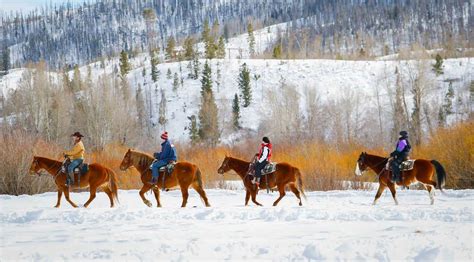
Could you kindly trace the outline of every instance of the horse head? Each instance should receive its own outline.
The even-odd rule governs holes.
[[[38,158],[35,156],[34,156],[31,164],[29,170],[29,174],[32,175],[36,175],[40,176],[41,175],[40,170],[42,169],[39,162]]]
[[[132,158],[132,153],[131,149],[128,149],[128,150],[124,156],[124,157],[120,165],[120,169],[123,171],[127,170],[127,169],[133,165]]]
[[[218,173],[222,175],[227,172],[231,169],[229,166],[230,157],[226,155],[221,165],[218,170]]]
[[[355,175],[360,176],[367,170],[368,166],[366,160],[367,162],[367,154],[366,152],[362,152],[359,157],[357,161],[355,171]]]

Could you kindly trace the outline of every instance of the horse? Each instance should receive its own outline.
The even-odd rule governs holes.
[[[235,171],[239,175],[243,182],[246,189],[245,206],[248,206],[249,198],[251,197],[253,203],[259,206],[263,205],[256,201],[256,196],[259,190],[273,188],[277,187],[280,195],[277,200],[273,204],[275,207],[285,195],[285,188],[287,184],[291,191],[295,194],[299,201],[299,206],[302,206],[301,194],[306,198],[303,186],[302,176],[298,168],[294,167],[287,163],[278,163],[276,166],[276,171],[272,173],[262,176],[260,183],[259,188],[252,184],[251,179],[248,173],[250,162],[227,156],[226,156],[218,170],[218,173],[222,175],[231,170]]]
[[[398,205],[398,201],[396,197],[396,192],[395,185],[403,186],[407,187],[413,183],[420,182],[425,188],[428,191],[432,206],[434,203],[434,189],[439,188],[442,192],[446,179],[446,173],[444,168],[438,161],[434,160],[416,159],[414,163],[413,169],[405,171],[401,171],[402,177],[401,182],[393,183],[391,180],[392,172],[386,170],[386,165],[388,161],[388,158],[369,154],[362,152],[357,161],[355,173],[359,176],[369,168],[378,174],[379,186],[373,204],[374,206],[387,186],[389,188],[396,205]],[[432,181],[436,172],[437,177],[437,181]]]
[[[189,196],[188,189],[191,185],[198,194],[199,194],[206,207],[210,207],[206,194],[203,188],[203,183],[200,169],[194,164],[187,162],[177,162],[171,174],[165,174],[165,172],[160,172],[160,173],[157,181],[163,181],[163,176],[165,176],[164,189],[171,189],[179,186],[180,187],[183,199],[181,207],[185,207]],[[141,152],[128,149],[120,165],[120,169],[124,171],[133,166],[138,170],[141,175],[141,179],[143,183],[143,186],[139,192],[139,194],[145,204],[151,208],[152,204],[149,200],[145,198],[145,193],[152,189],[154,193],[157,203],[157,207],[161,207],[159,187],[163,187],[162,183],[158,182],[156,186],[149,183],[152,178],[150,167],[154,159],[151,155]]]
[[[118,193],[117,178],[114,171],[97,163],[89,164],[89,171],[80,177],[80,184],[75,183],[70,187],[75,188],[83,188],[90,187],[90,196],[88,200],[83,206],[87,208],[91,202],[95,199],[97,190],[100,186],[110,199],[110,207],[114,207],[114,200],[118,201]],[[56,185],[58,190],[57,204],[53,207],[59,208],[63,192],[64,193],[66,200],[75,208],[79,207],[70,199],[69,192],[69,188],[66,184],[67,174],[62,171],[62,162],[44,157],[34,156],[29,171],[31,175],[41,175],[41,171],[44,170],[48,173],[53,176]]]

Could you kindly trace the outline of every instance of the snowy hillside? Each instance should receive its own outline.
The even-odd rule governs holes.
[[[188,208],[179,208],[181,197],[178,191],[162,193],[163,208],[148,208],[141,201],[136,190],[118,192],[121,203],[117,208],[110,209],[107,197],[103,193],[99,193],[89,209],[73,209],[64,201],[59,209],[53,209],[57,194],[52,192],[33,196],[0,196],[0,247],[2,259],[11,260],[122,260],[218,260],[366,260],[389,261],[397,260],[422,261],[472,261],[473,210],[474,190],[454,191],[448,190],[446,194],[437,193],[435,205],[429,205],[428,194],[424,191],[398,191],[400,206],[395,206],[389,192],[383,195],[377,206],[371,206],[375,191],[345,191],[309,192],[303,207],[298,207],[296,198],[288,193],[277,208],[270,206],[277,195],[261,192],[258,196],[265,207],[243,206],[245,193],[241,191],[206,190],[212,207],[204,208],[195,192],[191,191]],[[73,193],[71,198],[82,204],[88,197],[88,193]]]

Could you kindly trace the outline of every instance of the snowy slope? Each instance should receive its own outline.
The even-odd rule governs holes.
[[[136,190],[118,192],[121,203],[117,208],[109,209],[107,196],[100,192],[89,209],[72,209],[64,200],[60,209],[52,208],[56,200],[56,193],[48,193],[32,196],[0,196],[0,253],[3,260],[30,260],[41,261],[64,260],[160,260],[175,261],[204,259],[261,260],[368,260],[389,261],[398,260],[431,261],[473,261],[472,235],[474,190],[453,191],[449,189],[445,195],[438,192],[434,206],[429,205],[428,193],[424,191],[398,191],[400,206],[395,206],[389,192],[383,195],[377,206],[371,206],[375,191],[345,191],[309,192],[303,207],[298,207],[295,196],[288,194],[277,207],[271,207],[277,193],[267,194],[262,191],[258,197],[265,207],[244,206],[244,191],[206,190],[212,207],[205,208],[194,191],[190,192],[190,201],[187,208],[179,208],[181,199],[179,191],[173,191],[162,194],[163,209],[148,208],[140,200]],[[72,199],[79,203],[85,203],[89,193],[72,193]]]

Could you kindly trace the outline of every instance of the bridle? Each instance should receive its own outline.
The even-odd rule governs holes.
[[[35,171],[35,174],[39,176],[40,177],[44,174],[38,171],[42,169],[44,170],[48,170],[54,167],[55,163],[53,163],[50,167],[46,168],[41,168],[37,171]],[[62,166],[62,163],[59,167],[59,168],[55,175],[53,175],[54,179],[55,181],[57,177],[61,172]],[[38,159],[35,158],[33,162],[35,165],[35,167],[39,166],[39,162]]]

